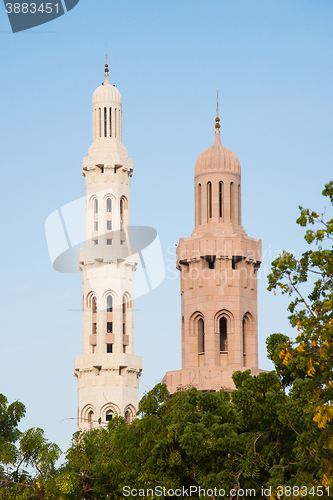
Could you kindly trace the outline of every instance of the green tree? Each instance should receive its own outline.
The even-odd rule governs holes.
[[[299,206],[301,212],[297,222],[300,226],[307,228],[304,239],[311,246],[298,260],[292,253],[284,252],[272,263],[272,272],[268,277],[270,290],[280,289],[283,294],[289,294],[293,299],[288,308],[290,313],[289,318],[291,325],[297,329],[297,336],[295,341],[282,334],[271,335],[267,342],[269,357],[273,360],[278,375],[283,386],[289,386],[291,421],[303,421],[304,431],[297,436],[294,449],[295,458],[299,466],[299,470],[306,470],[325,486],[333,487],[333,435],[332,431],[333,417],[333,253],[331,242],[333,235],[333,218],[325,220],[324,215]],[[322,193],[333,205],[333,181],[326,185]]]
[[[58,446],[45,440],[43,429],[33,428],[23,433],[19,431],[18,426],[20,420],[25,414],[25,407],[22,403],[17,401],[9,405],[6,397],[0,393],[0,500],[19,500],[32,499],[41,500],[62,498],[61,489],[57,483],[57,473],[55,464],[60,456],[60,450]]]

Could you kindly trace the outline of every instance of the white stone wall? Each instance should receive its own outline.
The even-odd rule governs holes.
[[[142,370],[142,358],[134,355],[134,306],[133,302],[134,286],[134,274],[137,264],[137,254],[130,246],[128,230],[130,222],[130,180],[133,170],[133,161],[128,158],[127,151],[121,142],[121,97],[119,91],[109,84],[107,74],[104,84],[96,90],[93,96],[93,142],[83,163],[82,169],[86,186],[86,246],[80,250],[80,268],[82,272],[83,292],[83,339],[82,356],[75,357],[75,375],[78,379],[78,427],[87,430],[102,425],[107,425],[107,412],[133,419],[137,410],[138,400],[138,379]],[[105,108],[109,119],[111,114],[111,121],[106,120],[106,129],[101,121]],[[112,311],[107,311],[107,296],[112,295]],[[109,197],[112,203],[112,210],[108,212],[107,203]],[[112,323],[112,332],[107,331],[107,323]],[[94,300],[96,300],[97,309],[94,313]],[[98,210],[94,201],[98,200]],[[112,345],[112,353],[107,351]],[[111,230],[107,225],[111,221]]]

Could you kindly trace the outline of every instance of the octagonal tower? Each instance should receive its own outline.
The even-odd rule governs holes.
[[[170,392],[175,392],[178,387],[192,385],[201,390],[219,390],[223,388],[230,391],[234,388],[232,377],[233,371],[251,369],[253,375],[258,373],[257,295],[257,271],[261,262],[261,240],[249,238],[241,224],[241,172],[240,163],[235,153],[221,144],[220,135],[220,120],[217,112],[214,144],[200,154],[195,165],[195,228],[190,238],[181,238],[177,247],[177,267],[180,272],[181,294],[182,370],[168,372],[164,378]]]
[[[130,180],[133,170],[133,160],[128,158],[127,151],[122,142],[122,104],[120,92],[109,83],[108,66],[106,63],[104,83],[94,91],[92,102],[92,117],[93,139],[87,157],[83,159],[82,172],[85,178],[86,196],[86,247],[80,249],[80,268],[82,272],[83,292],[83,355],[75,357],[75,374],[78,380],[78,426],[85,431],[105,424],[116,415],[124,416],[129,421],[135,417],[138,404],[138,379],[142,370],[142,358],[134,355],[134,332],[133,315],[134,274],[137,264],[137,252],[130,248],[128,229],[130,221]]]

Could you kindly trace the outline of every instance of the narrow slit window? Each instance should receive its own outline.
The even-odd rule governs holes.
[[[107,109],[105,106],[104,111],[104,136],[107,137]]]
[[[122,231],[123,227],[123,223],[124,207],[124,201],[122,198],[120,201],[120,228]]]
[[[112,326],[113,326],[112,322],[107,322],[107,333],[112,333]]]
[[[109,108],[109,128],[110,132],[109,134],[111,138],[112,136],[112,108]]]
[[[113,300],[111,295],[108,295],[107,298],[107,312],[112,312],[113,306]]]
[[[221,180],[219,183],[219,217],[222,218],[223,218],[223,183]]]
[[[95,231],[98,231],[98,221],[95,221]]]
[[[112,230],[112,222],[113,221],[109,220],[107,222],[107,230]]]
[[[221,317],[219,321],[220,344],[220,351],[225,352],[227,351],[227,321],[225,317]]]
[[[109,198],[107,199],[106,208],[108,210],[106,210],[109,214],[112,210],[112,202],[111,198]]]
[[[208,182],[207,185],[207,203],[208,219],[211,219],[212,217],[212,187],[211,182]]]
[[[126,297],[124,294],[123,299],[122,309],[123,317],[123,334],[126,335]]]
[[[115,109],[115,139],[117,136],[117,109]]]
[[[113,344],[107,344],[107,353],[112,353],[113,351]]]
[[[90,411],[88,414],[88,425],[90,431],[92,428],[94,415],[93,411]]]
[[[204,321],[201,317],[197,322],[198,344],[198,351],[199,353],[203,353],[205,348],[204,341]]]
[[[99,137],[103,136],[102,135],[102,131],[101,129],[102,127],[102,123],[101,108],[99,108]]]
[[[98,213],[98,201],[96,198],[94,201],[94,209],[95,213]]]

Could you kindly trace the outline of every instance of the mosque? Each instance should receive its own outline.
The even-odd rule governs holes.
[[[86,247],[80,250],[79,266],[82,272],[83,292],[83,344],[82,355],[75,358],[75,374],[78,384],[78,427],[87,430],[106,424],[115,415],[124,416],[129,423],[135,416],[138,406],[138,384],[142,369],[142,358],[134,354],[133,294],[134,290],[134,273],[138,262],[136,249],[131,249],[129,237],[130,213],[130,181],[133,171],[133,160],[128,158],[127,150],[122,143],[122,104],[120,92],[109,81],[109,69],[106,63],[104,83],[95,90],[92,99],[92,130],[93,140],[82,166],[86,190]],[[200,154],[195,165],[195,227],[190,237],[180,239],[177,249],[177,268],[180,272],[181,304],[182,366],[180,370],[167,372],[163,380],[172,394],[180,387],[194,386],[203,391],[234,390],[232,375],[234,371],[251,369],[253,376],[261,372],[258,368],[257,295],[257,271],[261,262],[261,241],[248,236],[241,224],[241,168],[236,154],[221,144],[219,118],[217,109],[214,144]]]

